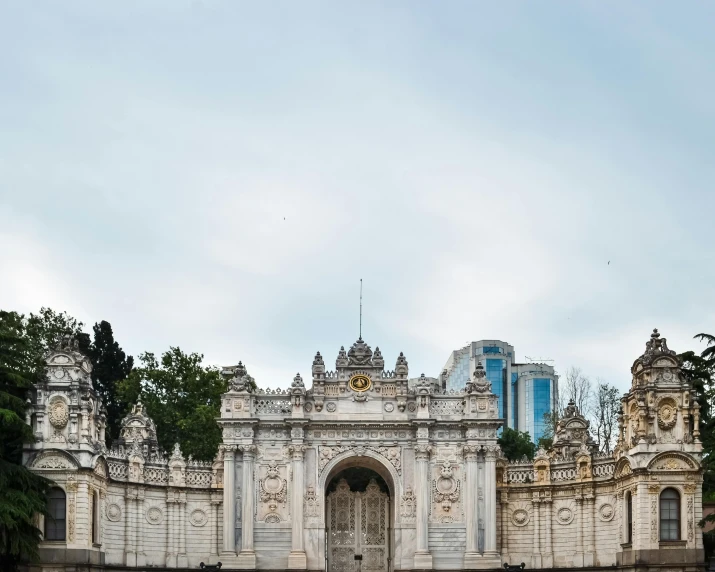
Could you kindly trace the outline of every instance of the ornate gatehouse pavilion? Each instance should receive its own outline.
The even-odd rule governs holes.
[[[497,446],[498,402],[480,366],[459,392],[443,393],[424,377],[408,388],[408,362],[400,353],[393,369],[387,369],[379,348],[372,349],[361,339],[338,353],[334,370],[328,371],[320,353],[315,355],[309,384],[297,374],[288,390],[250,390],[252,379],[242,364],[223,370],[230,383],[221,405],[222,448],[213,464],[186,460],[177,446],[169,456],[159,449],[150,413],[139,403],[123,421],[120,440],[108,451],[104,445],[105,411],[91,384],[89,363],[69,338],[48,356],[48,379],[34,389],[29,419],[39,440],[27,448],[26,465],[57,483],[50,493],[50,518],[39,520],[45,533],[37,572],[191,568],[221,561],[224,569],[365,571],[497,569],[505,563],[526,563],[527,568],[595,568],[695,570],[702,566],[700,441],[698,431],[698,408],[675,355],[655,330],[632,369],[632,387],[622,400],[618,442],[614,455],[598,454],[586,421],[571,404],[558,426],[551,451],[540,450],[534,461],[508,463]]]

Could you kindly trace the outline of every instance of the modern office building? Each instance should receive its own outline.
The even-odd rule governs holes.
[[[543,363],[517,363],[513,345],[499,340],[479,340],[452,352],[443,368],[442,377],[443,388],[448,391],[461,390],[473,375],[480,362],[492,387],[493,393],[497,395],[499,400],[498,411],[500,417],[504,418],[508,427],[529,432],[535,442],[544,434],[544,415],[554,410],[557,401],[558,385],[558,377],[555,373],[553,366]]]

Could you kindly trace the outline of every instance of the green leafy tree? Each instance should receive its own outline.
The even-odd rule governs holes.
[[[117,384],[128,377],[133,367],[133,357],[126,355],[114,338],[111,324],[105,320],[95,324],[93,328],[94,338],[92,343],[86,350],[92,362],[93,367],[92,376],[93,386],[100,396],[107,411],[107,420],[106,437],[108,445],[119,436],[119,432],[122,416],[126,410],[126,404],[121,403],[117,394]]]
[[[505,426],[501,435],[497,440],[498,445],[500,446],[505,457],[510,461],[517,461],[525,457],[530,460],[533,460],[536,450],[536,446],[532,441],[528,432],[522,432]]]
[[[699,426],[703,452],[702,464],[703,468],[703,501],[715,500],[715,419],[713,415],[713,405],[715,397],[715,336],[702,333],[694,337],[700,341],[706,343],[706,348],[699,353],[692,351],[685,352],[679,356],[683,362],[683,374],[692,385],[695,391],[695,397],[700,407],[700,417]],[[703,539],[706,557],[711,557],[715,552],[715,531],[703,533]],[[715,514],[708,516],[699,523],[701,527],[707,522],[715,522]]]
[[[25,324],[20,314],[0,311],[0,570],[14,571],[23,557],[33,559],[38,557],[37,547],[42,533],[35,525],[36,514],[46,512],[46,494],[51,482],[33,473],[22,465],[23,444],[34,440],[31,427],[25,422],[27,392],[42,374],[25,332]]]
[[[227,382],[220,374],[218,368],[202,365],[203,355],[195,353],[186,354],[177,347],[171,347],[169,351],[163,353],[160,362],[153,353],[142,353],[139,357],[140,366],[133,369],[126,380],[119,383],[118,396],[125,405],[141,400],[155,423],[160,447],[169,452],[178,441],[184,454],[199,460],[209,461],[214,459],[222,438],[221,430],[216,421],[220,413],[221,396],[227,389]]]
[[[23,334],[27,341],[28,351],[42,362],[41,366],[44,370],[44,357],[49,351],[57,346],[63,336],[70,335],[77,337],[79,341],[81,351],[88,356],[89,337],[82,330],[84,324],[65,312],[58,312],[43,306],[37,314],[30,313],[28,317],[20,316],[24,321]]]

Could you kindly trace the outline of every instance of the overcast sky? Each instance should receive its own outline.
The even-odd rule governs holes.
[[[691,337],[702,330],[715,334],[713,225],[715,168],[715,7],[712,3],[534,2],[227,2],[209,1],[39,3],[0,0],[0,308],[29,312],[47,306],[68,312],[87,323],[108,319],[125,351],[163,351],[171,345],[205,354],[206,362],[225,365],[242,359],[262,387],[287,386],[298,370],[307,378],[316,349],[332,368],[340,345],[350,346],[358,336],[359,279],[364,279],[363,336],[372,347],[379,345],[390,370],[400,350],[408,357],[411,375],[438,375],[451,351],[474,339],[502,339],[516,346],[517,357],[550,358],[561,374],[572,364],[625,389],[630,381],[629,367],[656,326],[676,351],[701,347]]]

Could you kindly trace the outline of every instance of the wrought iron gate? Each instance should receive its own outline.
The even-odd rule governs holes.
[[[389,554],[389,498],[380,488],[374,479],[370,480],[365,492],[351,492],[347,482],[343,478],[338,484],[336,490],[329,494],[327,500],[327,550],[328,572],[388,572]],[[356,560],[355,555],[362,556],[362,560]]]

